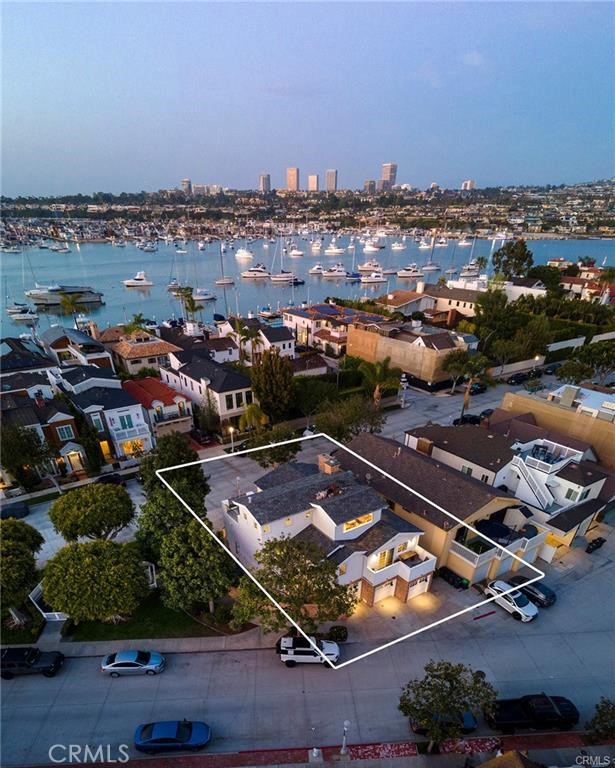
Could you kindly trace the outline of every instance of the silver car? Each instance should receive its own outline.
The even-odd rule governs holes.
[[[135,650],[128,650],[110,654],[102,659],[101,666],[101,671],[113,677],[118,677],[121,675],[128,675],[143,674],[154,675],[163,671],[166,666],[166,660],[164,656],[159,653],[155,652]]]

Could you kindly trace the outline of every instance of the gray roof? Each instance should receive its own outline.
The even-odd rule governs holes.
[[[32,387],[41,386],[50,386],[47,375],[43,372],[34,371],[30,372],[26,371],[24,372],[19,372],[5,376],[0,379],[0,388],[3,393],[27,389]]]
[[[375,512],[386,505],[384,499],[372,489],[360,484],[351,472],[340,472],[333,475],[319,473],[274,486],[255,494],[236,497],[232,500],[245,505],[260,524],[264,524],[303,512],[315,505],[321,506],[332,518],[338,524],[370,512]]]
[[[289,341],[294,340],[294,335],[290,329],[284,326],[261,326],[261,332],[270,343]]]
[[[250,389],[251,383],[248,377],[231,367],[216,362],[212,360],[199,359],[199,360],[185,364],[179,370],[180,373],[199,382],[202,379],[206,379],[210,382],[209,388],[216,392],[221,393],[239,390]]]
[[[62,369],[61,375],[63,379],[73,385],[92,379],[117,379],[115,372],[109,367],[100,367],[92,365],[79,365],[66,369]]]
[[[39,334],[41,341],[46,345],[50,345],[65,336],[72,343],[97,348],[103,351],[105,349],[101,342],[94,339],[87,334],[79,330],[72,328],[59,325],[54,325]]]
[[[517,499],[504,492],[493,488],[437,461],[402,445],[394,440],[363,432],[351,441],[348,447],[431,501],[424,501],[414,493],[373,469],[344,449],[336,450],[335,455],[343,468],[354,471],[359,479],[369,481],[370,485],[386,498],[400,504],[404,509],[423,517],[444,530],[450,530],[458,524],[453,519],[432,505],[437,504],[460,519],[466,518],[496,498],[510,498],[511,506],[518,505]]]
[[[316,465],[303,462],[292,461],[280,465],[262,476],[255,481],[255,485],[262,490],[285,484],[301,478],[316,475],[319,471]]]
[[[35,401],[27,395],[20,395],[11,393],[0,396],[0,407],[2,415],[2,422],[3,426],[26,427],[40,424],[40,420],[35,408]]]
[[[78,394],[68,394],[69,397],[80,409],[85,410],[94,405],[99,405],[105,410],[110,410],[137,405],[139,404],[137,400],[124,389],[116,388],[95,387]]]
[[[473,425],[462,425],[455,427],[450,427],[429,424],[409,430],[406,434],[431,441],[437,448],[470,461],[486,469],[496,472],[511,461],[516,452],[510,448],[514,441],[509,438]]]
[[[450,288],[447,286],[442,286],[435,284],[425,284],[423,292],[426,295],[435,298],[439,298],[462,301],[474,303],[480,294],[480,292],[476,290],[461,288]]]
[[[0,340],[0,371],[2,374],[24,370],[56,367],[57,363],[51,359],[37,346],[33,340],[23,340],[13,337],[5,337]]]
[[[598,499],[590,499],[579,504],[568,508],[550,518],[548,524],[563,532],[568,532],[601,509],[605,504],[604,500]]]
[[[579,486],[585,487],[606,478],[607,474],[601,471],[596,463],[585,461],[579,462],[570,462],[557,472],[557,476]]]

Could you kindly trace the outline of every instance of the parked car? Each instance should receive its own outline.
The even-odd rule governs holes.
[[[25,517],[29,514],[29,505],[24,501],[17,501],[2,506],[0,510],[0,519],[4,520],[11,518],[21,519]]]
[[[543,370],[545,374],[552,375],[554,374],[562,367],[563,363],[559,362],[554,362],[545,366]]]
[[[518,729],[527,729],[540,730],[554,728],[561,730],[571,730],[579,721],[579,713],[576,707],[569,699],[559,696],[550,696],[544,693],[538,694],[526,695],[516,699],[496,700],[493,712],[484,714],[489,727],[508,733],[512,733]]]
[[[112,484],[124,486],[126,485],[125,479],[118,473],[111,473],[107,474],[103,474],[95,480],[95,484]]]
[[[506,582],[498,580],[489,583],[484,593],[486,597],[491,597],[495,596],[495,602],[509,612],[517,620],[524,622],[528,622],[534,619],[538,614],[538,609],[528,598],[519,591],[509,591],[515,588]],[[505,592],[509,592],[509,594],[502,594]]]
[[[154,675],[164,671],[166,664],[166,660],[164,656],[157,652],[134,650],[128,650],[110,654],[103,658],[101,664],[101,671],[113,677],[118,677],[121,675],[128,675],[143,674]]]
[[[288,667],[293,667],[298,663],[324,663],[327,667],[331,665],[326,663],[325,658],[319,653],[315,649],[303,636],[284,636],[279,639],[276,644],[276,651],[280,657],[280,660]],[[312,637],[310,639],[319,649],[326,658],[326,659],[336,664],[340,657],[340,650],[338,644],[332,641],[318,640]]]
[[[476,395],[487,391],[487,386],[485,383],[478,381],[480,382],[475,382],[471,385],[470,390],[470,395]]]
[[[460,417],[453,420],[453,425],[456,426],[467,424],[480,425],[481,421],[481,417],[479,415],[466,413]]]
[[[495,409],[491,408],[488,408],[481,411],[480,416],[481,419],[487,419],[493,414]]]
[[[543,607],[548,607],[554,604],[557,598],[555,592],[548,587],[541,581],[535,582],[529,585],[523,585],[529,578],[521,575],[515,575],[509,579],[509,583],[513,586],[517,586],[520,592],[532,601],[536,605]]]
[[[523,383],[528,380],[529,377],[527,373],[523,372],[518,372],[513,374],[506,379],[506,383],[510,385],[518,385]]]
[[[137,727],[134,739],[135,749],[151,754],[168,751],[191,750],[195,751],[204,748],[209,742],[211,738],[211,729],[206,723],[197,721],[184,720],[162,721],[142,724]]]
[[[477,729],[478,725],[477,721],[474,715],[469,709],[463,712],[458,712],[453,715],[445,715],[443,716],[437,713],[432,715],[432,719],[436,720],[453,721],[453,719],[457,719],[461,725],[461,730],[463,734],[468,734],[473,732]],[[419,735],[426,735],[426,728],[413,721],[410,721],[410,726],[413,732]]]
[[[526,372],[529,379],[537,379],[542,377],[543,373],[542,369],[540,368],[535,367]]]
[[[0,666],[0,674],[3,679],[11,679],[17,675],[42,673],[45,677],[53,677],[63,665],[65,657],[61,652],[41,652],[37,647],[2,648]]]

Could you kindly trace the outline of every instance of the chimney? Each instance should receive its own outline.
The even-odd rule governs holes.
[[[424,281],[418,281],[416,287],[416,293],[420,294],[424,293],[425,284]]]
[[[576,397],[579,391],[578,387],[567,385],[564,390],[560,398],[560,405],[568,407],[574,406],[573,405]]]
[[[204,335],[197,321],[191,321],[186,322],[184,329],[184,333],[188,336],[193,337],[200,337]]]
[[[325,474],[333,474],[341,471],[340,465],[338,460],[334,458],[329,454],[320,454],[318,457],[318,467],[319,471]]]
[[[96,340],[100,340],[100,334],[98,326],[96,322],[92,321],[90,321],[89,325],[89,329],[91,337]]]
[[[254,315],[252,311],[250,310],[247,314],[247,319],[253,319],[254,317]]]

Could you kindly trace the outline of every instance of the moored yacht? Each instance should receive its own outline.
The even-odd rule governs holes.
[[[324,250],[325,255],[330,256],[342,255],[345,253],[345,249],[342,247],[337,245],[334,238],[329,245]]]
[[[197,288],[193,291],[192,295],[195,301],[216,301],[216,295],[207,289],[203,288]]]
[[[370,259],[365,262],[357,267],[358,271],[362,273],[381,272],[382,268],[380,263],[376,260]]]
[[[467,247],[471,246],[472,242],[468,239],[466,235],[463,235],[461,239],[457,242],[457,246],[460,247]]]
[[[396,241],[391,244],[391,250],[396,251],[402,251],[406,249],[404,242]]]
[[[338,262],[335,266],[327,269],[322,272],[322,277],[328,279],[343,279],[347,277],[347,273],[346,269],[342,263]]]
[[[309,269],[308,272],[311,275],[322,275],[324,271],[324,268],[321,262],[317,262],[314,266]]]
[[[153,282],[149,279],[144,271],[138,271],[133,278],[126,279],[122,281],[125,287],[149,287],[153,286]]]
[[[422,271],[421,271],[416,263],[411,263],[397,272],[397,276],[401,278],[412,279],[416,279],[424,276]]]
[[[239,248],[235,254],[235,258],[239,260],[249,260],[254,258],[254,254],[249,250],[245,248]]]
[[[368,274],[364,274],[361,276],[360,281],[363,284],[371,284],[382,283],[386,282],[386,278],[381,271],[375,271]]]
[[[460,272],[460,277],[464,278],[479,277],[479,270],[476,259],[471,259],[467,264],[463,266]]]
[[[296,276],[293,272],[282,269],[280,273],[271,274],[270,277],[271,282],[278,283],[292,283],[297,284],[298,280]]]
[[[270,274],[265,265],[261,263],[257,263],[257,264],[242,272],[240,277],[247,279],[252,279],[269,278]]]
[[[60,305],[64,295],[75,295],[80,303],[87,304],[102,303],[102,292],[98,292],[88,286],[75,286],[59,284],[55,284],[44,286],[37,283],[35,288],[24,291],[25,295],[33,301],[35,305],[44,305],[49,306]]]

